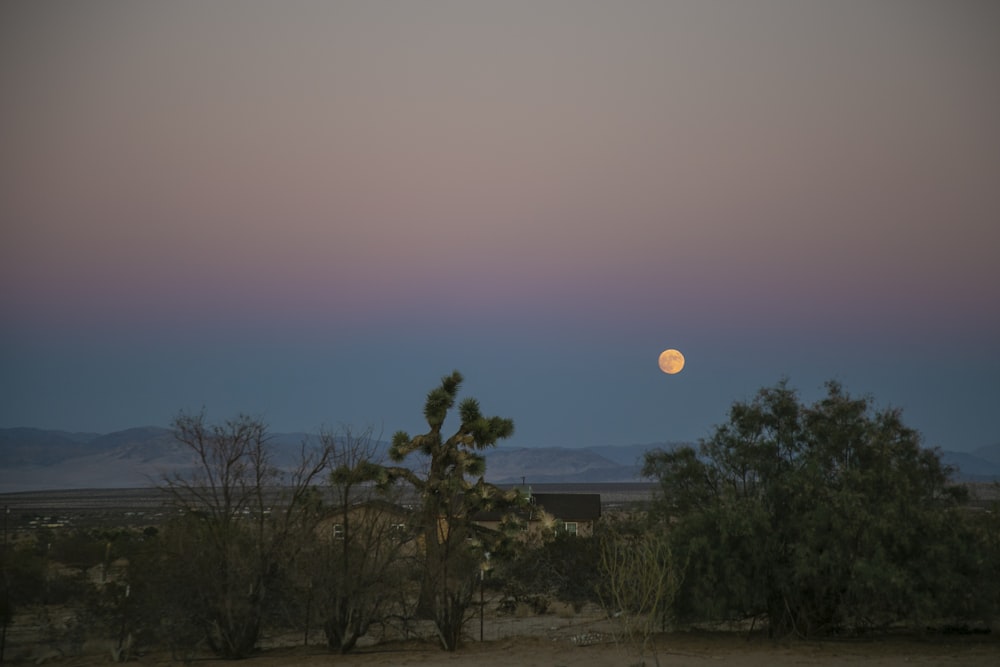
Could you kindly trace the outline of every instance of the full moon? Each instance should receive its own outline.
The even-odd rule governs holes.
[[[660,369],[665,373],[673,375],[680,372],[683,368],[685,363],[685,359],[682,353],[675,349],[668,349],[660,353],[658,363]]]

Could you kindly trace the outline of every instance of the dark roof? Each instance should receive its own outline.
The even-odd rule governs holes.
[[[563,521],[590,521],[598,519],[601,515],[601,503],[600,494],[574,494],[552,493],[537,493],[532,496],[533,502],[550,514]]]
[[[601,505],[600,494],[537,493],[531,495],[530,509],[514,511],[517,516],[529,520],[538,519],[538,512],[534,511],[536,507],[550,514],[558,520],[576,522],[597,520],[601,515]],[[473,516],[473,520],[480,521],[498,521],[508,514],[507,510],[480,511]]]

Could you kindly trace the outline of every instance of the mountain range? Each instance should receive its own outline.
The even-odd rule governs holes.
[[[124,430],[107,434],[79,433],[29,428],[0,429],[0,493],[41,490],[93,488],[132,488],[153,485],[167,475],[184,472],[192,468],[192,453],[174,439],[172,430],[151,426]],[[657,448],[672,448],[685,443],[653,443],[647,444],[593,446],[582,448],[550,447],[521,448],[502,446],[487,451],[487,480],[496,483],[596,483],[641,481],[640,472],[644,453]],[[956,479],[963,481],[983,481],[1000,480],[1000,443],[970,452],[942,451],[941,460],[957,469]],[[305,433],[272,434],[271,443],[278,465],[291,466],[303,443],[315,442],[316,437]],[[378,443],[378,453],[384,455],[388,443]]]

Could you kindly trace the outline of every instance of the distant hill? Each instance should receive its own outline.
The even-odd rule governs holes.
[[[486,452],[487,464],[487,479],[493,483],[506,484],[519,483],[523,480],[530,483],[605,483],[642,481],[641,474],[644,454],[648,451],[664,448],[670,449],[684,443],[655,443],[640,445],[610,445],[579,448],[549,447],[515,448],[501,446]]]
[[[995,464],[1000,465],[1000,442],[991,445],[982,447],[973,452],[974,455],[981,459]]]
[[[651,443],[647,444],[613,445],[592,446],[585,449],[604,457],[620,465],[641,468],[643,463],[645,453],[657,449],[671,449],[684,444],[694,444],[692,443]]]
[[[87,433],[76,433],[28,428],[13,428],[9,429],[0,429],[0,468],[13,467],[34,464],[52,464],[67,458],[91,451],[90,443],[100,437],[99,434]],[[99,447],[92,451],[99,451]]]
[[[635,481],[639,470],[633,466],[624,466],[590,450],[547,447],[543,448],[499,448],[487,451],[486,477],[489,481],[500,484],[525,482],[532,483],[569,482],[590,482]]]
[[[149,486],[164,476],[191,470],[194,462],[190,451],[174,439],[172,430],[147,425],[107,434],[79,433],[29,428],[0,429],[0,492],[93,488],[131,488]],[[661,448],[670,449],[683,443],[652,443],[615,446],[611,445],[580,448],[550,447],[519,448],[502,446],[486,451],[488,481],[500,484],[597,483],[639,482],[643,455],[648,451]],[[1000,480],[1000,447],[1000,443],[972,452],[942,452],[942,461],[958,469],[957,478],[964,481]],[[271,434],[276,464],[290,468],[296,460],[303,443],[315,444],[319,436],[302,433]],[[388,443],[378,443],[379,454],[384,454]]]
[[[36,429],[0,429],[0,492],[90,488],[129,488],[147,486],[158,482],[165,476],[190,471],[194,463],[191,452],[174,438],[172,430],[152,426],[129,429],[108,434],[76,434]],[[487,451],[487,479],[495,483],[520,483],[523,479],[531,483],[592,482],[627,482],[639,480],[641,454],[648,446],[633,446],[620,448],[604,447],[580,449],[550,447],[540,448],[499,448]],[[319,437],[303,433],[273,433],[271,443],[277,465],[288,468],[294,466],[303,445],[316,445]],[[389,443],[377,443],[376,455],[384,458]],[[410,461],[415,468],[420,462]]]
[[[185,475],[196,469],[194,455],[186,446],[176,440],[172,430],[160,427],[148,426],[128,429],[107,434],[78,434],[59,431],[24,428],[0,429],[0,492],[100,488],[111,489],[144,487],[159,483],[164,476]],[[319,436],[303,433],[272,433],[269,439],[274,464],[289,470],[296,465],[303,447],[318,444]],[[387,443],[378,443],[377,453],[385,454]]]
[[[964,481],[987,481],[1000,480],[1000,443],[980,448],[970,453],[950,451],[941,451],[941,458],[943,462],[957,469],[956,477]]]

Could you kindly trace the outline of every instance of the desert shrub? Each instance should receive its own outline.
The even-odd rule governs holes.
[[[505,598],[529,603],[533,608],[545,610],[550,598],[571,604],[578,612],[586,602],[598,602],[597,586],[600,580],[600,538],[596,536],[580,536],[560,533],[549,539],[530,542],[516,543],[507,550],[496,554],[494,567],[490,572],[488,582],[491,587],[502,591]]]
[[[637,647],[642,653],[651,652],[654,662],[660,664],[653,637],[656,632],[665,630],[672,617],[673,603],[684,576],[685,565],[674,558],[664,527],[653,524],[642,525],[635,522],[620,522],[603,532],[600,544],[600,565],[598,570],[601,577],[599,592],[604,606],[619,622],[618,639]]]
[[[128,610],[130,621],[141,645],[153,644],[170,649],[175,660],[188,659],[205,641],[206,626],[209,622],[204,597],[209,594],[210,579],[218,572],[211,560],[199,547],[196,522],[190,517],[181,517],[165,525],[154,539],[146,541],[146,548],[135,552],[129,563],[129,591]]]
[[[8,602],[10,610],[26,605],[36,603],[41,603],[45,593],[46,573],[47,565],[44,553],[31,543],[21,543],[7,549],[4,555],[4,572],[5,598]]]
[[[105,561],[108,541],[97,534],[82,530],[68,530],[64,531],[54,531],[48,550],[48,555],[51,560],[73,568],[86,569],[100,564]]]

